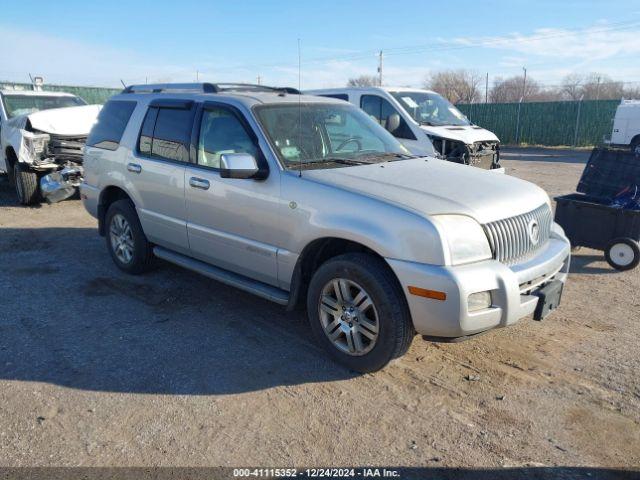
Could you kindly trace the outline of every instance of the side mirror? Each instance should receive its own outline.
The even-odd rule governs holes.
[[[387,119],[385,129],[391,133],[395,132],[399,127],[401,122],[400,115],[397,113],[392,113]]]
[[[259,170],[257,162],[253,155],[245,153],[233,153],[229,154],[222,154],[220,157],[220,177],[225,178],[246,179],[253,178],[257,174]]]

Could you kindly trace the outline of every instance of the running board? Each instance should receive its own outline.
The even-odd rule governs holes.
[[[261,282],[192,258],[169,250],[162,247],[155,246],[153,250],[154,255],[164,260],[195,272],[207,277],[282,305],[287,305],[289,300],[289,296],[288,292]]]

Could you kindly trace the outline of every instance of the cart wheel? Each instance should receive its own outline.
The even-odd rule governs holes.
[[[639,243],[630,238],[619,238],[611,241],[605,250],[605,260],[614,268],[621,271],[631,270],[639,265],[640,261],[640,248]]]

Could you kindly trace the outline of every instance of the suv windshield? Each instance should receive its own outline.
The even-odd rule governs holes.
[[[414,119],[419,124],[434,126],[442,126],[446,125],[461,126],[466,126],[471,124],[468,120],[456,107],[443,97],[433,92],[415,91],[403,91],[399,92],[389,92]]]
[[[2,96],[5,110],[8,118],[12,118],[16,116],[28,114],[43,110],[76,106],[87,105],[80,97],[70,96],[27,95],[13,94],[6,94]]]
[[[331,168],[395,160],[411,157],[407,149],[383,128],[359,109],[347,104],[307,104],[266,105],[255,107],[256,114],[280,160],[286,168]]]

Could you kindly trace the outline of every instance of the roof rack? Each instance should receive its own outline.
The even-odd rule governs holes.
[[[273,87],[257,84],[235,83],[167,83],[163,84],[152,84],[130,85],[125,88],[121,93],[161,93],[165,92],[184,93],[190,92],[205,93],[219,93],[223,91],[240,91],[263,92],[276,92],[292,94],[300,94],[299,90],[289,87]]]

